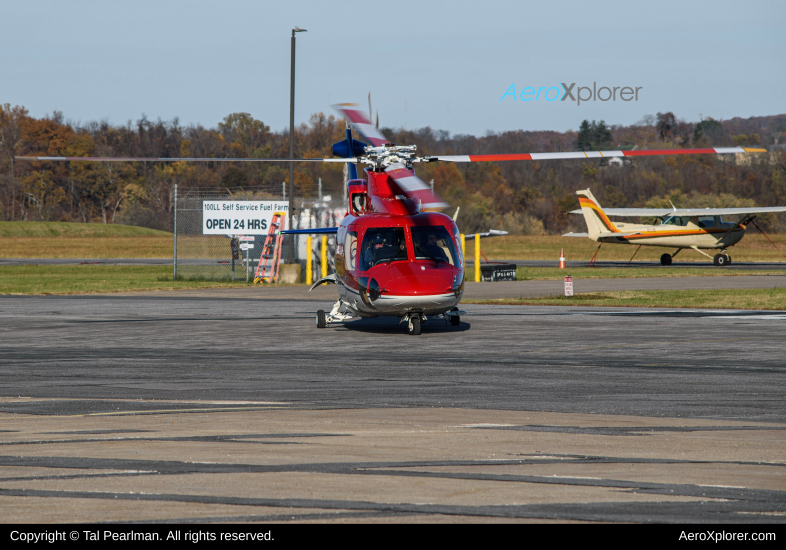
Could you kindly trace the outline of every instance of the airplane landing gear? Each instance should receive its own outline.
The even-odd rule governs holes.
[[[671,255],[666,253],[661,256],[660,261],[661,265],[666,266],[672,265],[672,257]]]
[[[723,266],[727,264],[729,260],[728,256],[724,254],[718,254],[714,256],[713,261],[715,266]]]

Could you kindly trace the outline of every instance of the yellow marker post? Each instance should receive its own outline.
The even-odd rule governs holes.
[[[481,282],[480,257],[480,234],[476,232],[475,237],[475,282]]]
[[[322,236],[321,261],[321,273],[323,278],[328,275],[327,267],[327,259],[328,237],[325,235]]]
[[[312,250],[313,242],[313,237],[309,235],[307,238],[306,249],[307,249],[306,270],[306,279],[305,281],[307,285],[311,285],[313,281],[313,254]]]

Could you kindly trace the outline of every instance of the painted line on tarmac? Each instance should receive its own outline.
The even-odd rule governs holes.
[[[244,411],[251,410],[276,410],[285,409],[288,407],[218,407],[216,408],[171,409],[144,410],[128,411],[119,411],[96,413],[89,413],[69,415],[46,415],[46,416],[69,417],[113,416],[130,415],[162,414],[181,413],[208,412]]]
[[[270,434],[234,434],[203,436],[190,436],[170,437],[164,436],[156,437],[148,436],[124,437],[65,439],[33,440],[0,441],[0,446],[17,445],[90,443],[95,442],[136,442],[143,441],[158,442],[162,441],[171,442],[208,442],[231,443],[278,444],[295,444],[295,442],[267,441],[258,441],[262,439],[281,439],[327,437],[351,437],[353,434],[327,433],[274,433]]]
[[[726,319],[733,319],[756,320],[786,320],[786,314],[779,314],[773,315],[765,314],[763,315],[726,315],[708,316],[703,318]]]

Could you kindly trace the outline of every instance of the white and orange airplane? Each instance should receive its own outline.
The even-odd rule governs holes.
[[[740,241],[744,236],[747,225],[753,221],[757,214],[786,212],[786,206],[741,208],[674,208],[619,208],[603,209],[588,188],[577,192],[581,208],[570,212],[574,214],[583,214],[587,225],[588,233],[569,233],[562,236],[569,237],[587,237],[599,243],[613,243],[678,248],[673,254],[664,253],[660,259],[662,265],[671,265],[673,258],[684,249],[692,249],[712,259],[717,267],[732,262],[726,250]],[[648,217],[660,219],[660,223],[655,225],[611,222],[610,217]],[[738,222],[723,221],[722,216],[742,216]],[[722,249],[713,258],[701,249]]]

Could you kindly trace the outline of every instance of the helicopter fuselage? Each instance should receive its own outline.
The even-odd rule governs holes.
[[[367,171],[368,181],[356,180],[349,185],[350,210],[338,228],[335,261],[336,281],[341,301],[356,314],[363,317],[390,316],[402,317],[416,313],[430,316],[442,314],[459,305],[464,289],[464,270],[459,230],[450,217],[438,212],[418,212],[419,206],[415,201],[395,195],[395,182],[389,181],[385,173]],[[356,200],[358,194],[365,195],[362,201]]]

